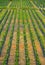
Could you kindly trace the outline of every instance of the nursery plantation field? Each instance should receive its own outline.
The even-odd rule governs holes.
[[[45,65],[45,0],[0,0],[0,65]]]

